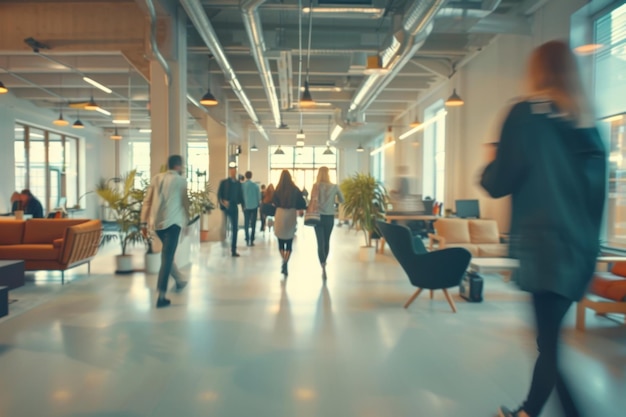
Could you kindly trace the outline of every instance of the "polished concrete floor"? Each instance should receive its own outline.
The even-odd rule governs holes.
[[[499,404],[517,405],[525,395],[535,354],[526,296],[496,276],[487,277],[484,304],[471,304],[456,298],[459,313],[453,315],[441,293],[432,301],[423,295],[407,310],[401,307],[413,290],[390,254],[378,256],[375,264],[360,264],[357,254],[361,236],[342,227],[334,230],[328,282],[324,287],[316,259],[313,229],[300,227],[287,283],[282,282],[274,238],[261,236],[254,248],[241,247],[241,258],[231,259],[219,243],[204,244],[192,267],[186,269],[191,284],[180,294],[172,294],[173,305],[165,309],[154,309],[155,276],[140,274],[113,276],[113,256],[105,251],[94,263],[91,276],[84,276],[84,268],[73,271],[75,281],[61,288],[58,283],[39,283],[36,288],[53,288],[51,296],[0,323],[0,417],[137,417],[141,416],[296,417],[405,417],[491,416]],[[588,313],[589,329],[585,334],[572,330],[573,314],[568,317],[562,363],[590,417],[616,417],[626,415],[626,326]],[[27,298],[34,284],[13,292],[12,296]],[[553,400],[542,415],[560,416]]]

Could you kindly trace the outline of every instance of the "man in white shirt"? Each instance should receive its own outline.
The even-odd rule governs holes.
[[[158,276],[157,288],[159,293],[156,308],[166,307],[171,304],[170,300],[165,298],[170,274],[175,277],[177,290],[182,290],[187,284],[182,278],[174,262],[175,255],[181,231],[187,227],[189,204],[187,194],[187,180],[182,176],[183,168],[183,161],[181,155],[173,155],[168,158],[168,171],[156,175],[152,180],[145,197],[142,208],[141,217],[144,234],[148,233],[147,227],[155,231],[163,245],[161,266]]]

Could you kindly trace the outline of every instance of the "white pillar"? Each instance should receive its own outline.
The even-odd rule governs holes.
[[[221,240],[221,231],[223,218],[223,214],[219,207],[217,199],[217,193],[220,181],[227,177],[228,153],[227,133],[226,127],[213,119],[209,116],[205,116],[205,124],[208,136],[209,148],[209,166],[208,179],[215,194],[210,197],[215,201],[217,208],[210,213],[209,218],[209,241],[217,241]]]

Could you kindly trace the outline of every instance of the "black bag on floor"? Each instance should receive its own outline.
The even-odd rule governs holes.
[[[482,302],[483,298],[482,294],[483,292],[483,279],[477,272],[468,271],[463,278],[459,286],[459,290],[460,296],[470,302]]]

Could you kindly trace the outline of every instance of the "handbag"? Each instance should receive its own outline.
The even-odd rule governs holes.
[[[311,201],[308,206],[306,210],[306,214],[304,220],[304,225],[315,227],[320,223],[320,216],[318,200],[319,200],[319,187],[315,184],[311,193]]]

